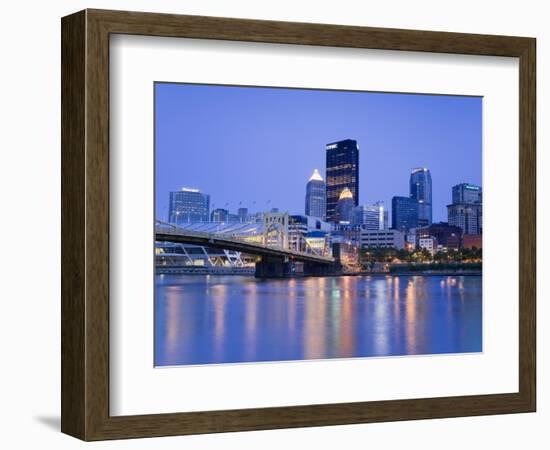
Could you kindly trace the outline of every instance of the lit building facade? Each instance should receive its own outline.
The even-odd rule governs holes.
[[[305,215],[324,219],[326,215],[326,188],[325,183],[317,169],[315,169],[306,186],[305,211]]]
[[[346,188],[351,191],[353,198],[354,206],[358,205],[359,195],[359,148],[355,140],[348,139],[326,145],[326,220],[330,222],[335,222],[338,220],[336,211],[339,198],[342,191]]]
[[[388,228],[388,217],[387,210],[385,210],[383,202],[379,201],[372,205],[360,205],[356,207],[353,212],[352,224],[363,225],[362,229],[369,230],[383,230]]]
[[[426,168],[416,168],[412,170],[410,177],[410,197],[418,202],[418,226],[429,226],[432,222],[432,180],[430,171]]]
[[[419,241],[418,246],[422,249],[424,249],[428,251],[431,255],[434,255],[437,250],[438,242],[437,244],[437,239],[433,237],[429,237],[425,238],[420,238]]]
[[[346,187],[342,191],[339,197],[336,209],[336,221],[340,223],[351,223],[355,206],[354,198],[351,190]]]
[[[203,193],[198,189],[184,187],[180,191],[170,192],[169,197],[169,222],[174,223],[209,222],[210,195]]]
[[[392,228],[401,231],[406,232],[412,228],[416,228],[418,225],[418,203],[415,199],[408,197],[394,196],[392,199]]]

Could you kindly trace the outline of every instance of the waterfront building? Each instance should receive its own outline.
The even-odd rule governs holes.
[[[215,208],[211,213],[210,218],[211,222],[228,222],[229,211],[227,209],[219,208]]]
[[[340,195],[345,188],[350,190],[353,198],[354,206],[358,206],[359,194],[359,147],[356,140],[347,139],[345,140],[332,143],[326,145],[326,220],[330,222],[337,222],[338,220],[336,209]]]
[[[452,203],[455,204],[463,203],[466,204],[482,204],[482,188],[479,186],[467,183],[462,183],[457,185],[453,186],[452,191]]]
[[[429,226],[432,222],[432,180],[430,171],[426,168],[416,168],[412,170],[410,177],[410,197],[418,202],[418,226]]]
[[[240,222],[248,222],[248,208],[244,207],[239,207],[237,213]]]
[[[199,189],[183,187],[180,191],[170,192],[169,197],[169,222],[178,224],[180,223],[201,222],[205,222],[209,221],[210,196],[201,192]]]
[[[438,245],[437,240],[436,238],[432,237],[424,237],[426,238],[421,238],[420,237],[418,246],[423,249],[425,249],[432,255],[434,255],[437,250]]]
[[[360,205],[354,208],[352,220],[352,224],[364,225],[363,229],[370,230],[382,230],[387,229],[387,210],[385,210],[383,202],[379,201],[371,205]]]
[[[434,237],[437,241],[438,246],[450,249],[459,249],[462,244],[462,232],[461,228],[445,222],[433,223],[428,227],[420,228],[416,230],[417,238],[419,240]]]
[[[387,230],[371,231],[363,230],[360,234],[360,244],[361,248],[388,248],[405,249],[405,233],[398,230]]]
[[[412,228],[407,231],[405,238],[406,242],[406,248],[409,250],[415,250],[418,245],[418,243],[417,228]]]
[[[342,191],[339,197],[336,209],[336,221],[340,223],[351,223],[354,209],[355,205],[354,198],[351,190],[346,187]]]
[[[328,254],[329,236],[327,232],[318,230],[316,231],[311,231],[307,233],[305,238],[307,246],[307,250],[312,251],[320,255],[324,255]]]
[[[318,217],[324,220],[326,213],[326,186],[318,170],[315,169],[306,186],[305,209],[305,214],[308,216]]]
[[[395,196],[392,199],[392,228],[406,233],[409,230],[418,226],[418,200],[409,197]]]
[[[314,236],[310,233],[320,232],[324,236],[328,236],[332,228],[330,223],[323,221],[316,217],[301,215],[290,215],[288,223],[288,234],[289,248],[301,251],[305,248],[304,243],[308,240],[308,236]]]

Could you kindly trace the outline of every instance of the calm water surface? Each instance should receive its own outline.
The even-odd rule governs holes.
[[[374,276],[311,278],[276,280],[258,280],[252,277],[219,276],[159,275],[156,279],[155,324],[155,366],[358,357],[476,352],[482,351],[482,276]]]

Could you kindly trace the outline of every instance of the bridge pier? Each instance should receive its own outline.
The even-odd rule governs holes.
[[[341,274],[341,265],[332,263],[331,264],[312,262],[300,262],[288,261],[282,258],[270,257],[264,256],[260,261],[256,263],[255,270],[255,278],[286,278],[306,276],[335,276]]]

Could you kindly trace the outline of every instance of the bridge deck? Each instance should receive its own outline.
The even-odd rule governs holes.
[[[173,228],[166,226],[158,227],[157,225],[155,232],[156,241],[183,243],[236,251],[249,254],[263,256],[268,256],[282,258],[289,258],[297,261],[327,264],[331,264],[335,262],[334,258],[286,249],[269,247],[259,244],[244,241],[233,237],[199,232]]]

